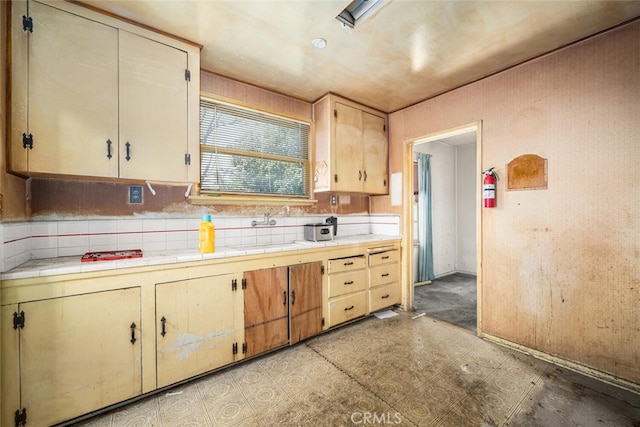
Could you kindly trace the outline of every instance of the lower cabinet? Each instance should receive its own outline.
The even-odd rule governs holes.
[[[288,267],[271,268],[244,272],[244,320],[245,344],[243,349],[247,357],[259,354],[278,347],[284,346],[289,343],[288,330],[289,319],[288,314]]]
[[[215,369],[230,363],[242,357],[242,352],[238,350],[238,345],[242,345],[243,334],[242,325],[237,325],[235,312],[241,305],[242,291],[237,289],[241,278],[233,274],[227,274],[159,284],[156,285],[156,338],[157,386],[162,387]]]
[[[2,425],[18,425],[17,420],[25,418],[31,426],[52,425],[139,395],[142,391],[142,382],[140,326],[140,288],[130,288],[14,304],[3,307],[3,322],[12,317],[15,329],[3,325],[3,339],[12,340],[4,334],[15,334],[13,341],[18,340],[19,390],[19,402],[15,402],[16,408],[3,406]],[[12,356],[3,347],[3,362]],[[3,381],[12,381],[5,376],[3,371]]]
[[[367,296],[366,292],[367,288],[367,261],[364,254],[357,254],[353,256],[332,259],[328,260],[328,276],[329,298],[328,316],[329,328],[345,322],[364,315],[367,313]]]
[[[400,303],[400,254],[398,249],[375,249],[370,252],[368,257],[369,271],[369,312],[374,312],[391,306]]]
[[[244,289],[245,356],[250,357],[289,344],[293,344],[322,332],[322,261],[244,272]]]

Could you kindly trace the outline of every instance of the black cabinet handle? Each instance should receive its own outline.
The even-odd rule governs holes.
[[[349,311],[355,308],[354,307],[353,305],[350,306],[345,308],[344,311]]]
[[[348,281],[343,283],[345,284],[343,285],[350,285],[354,283],[353,281]]]
[[[131,145],[128,141],[125,145],[126,147],[126,156],[125,158],[128,162],[131,158],[130,153],[130,149]]]
[[[106,142],[107,146],[107,158],[110,159],[113,157],[111,153],[111,148],[112,142],[109,138]]]
[[[166,335],[166,331],[165,327],[166,323],[166,318],[163,316],[161,319],[161,336],[165,337],[164,336]]]
[[[291,291],[291,305],[294,305],[295,303],[295,291]]]
[[[391,258],[387,255],[386,256],[382,256],[382,258],[383,260]]]
[[[136,324],[134,323],[133,322],[130,326],[131,332],[131,338],[130,342],[133,344],[136,342],[135,333]]]
[[[367,179],[367,174],[365,170],[364,172],[364,179],[365,183]]]
[[[388,294],[383,295],[382,297],[380,298],[385,299],[389,298],[390,295]]]
[[[345,261],[344,266],[350,266],[354,264],[354,262],[346,262]]]
[[[389,273],[385,273],[381,275],[381,277],[385,277],[389,276]]]
[[[283,293],[283,305],[286,305],[287,303],[287,293],[285,290]]]
[[[362,179],[362,171],[359,171],[359,181],[363,180]]]

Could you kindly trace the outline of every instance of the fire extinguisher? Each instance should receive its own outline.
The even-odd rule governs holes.
[[[493,167],[483,172],[484,177],[483,184],[483,190],[484,208],[495,208],[496,188],[496,181],[498,180],[498,176],[494,171],[494,167]]]

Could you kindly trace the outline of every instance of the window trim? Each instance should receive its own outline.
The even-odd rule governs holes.
[[[200,114],[200,107],[203,100],[253,112],[274,117],[274,118],[288,120],[309,126],[308,149],[307,159],[300,159],[300,163],[306,164],[308,189],[305,195],[286,195],[255,193],[241,193],[207,190],[203,190],[198,183],[196,194],[189,195],[189,200],[194,204],[200,205],[217,204],[238,204],[255,203],[264,205],[287,203],[291,205],[310,205],[318,203],[314,196],[314,182],[313,161],[315,153],[315,125],[313,121],[281,113],[275,112],[233,99],[222,97],[208,93],[200,93],[198,115]],[[215,151],[234,154],[235,149],[223,148],[205,147],[205,151]],[[261,153],[262,158],[277,160],[282,160],[281,156],[265,153]],[[200,142],[200,136],[198,136],[198,155],[201,159],[203,146]],[[200,135],[200,122],[198,122],[198,135]],[[287,162],[292,158],[286,157]],[[243,154],[242,150],[236,151]],[[199,180],[203,179],[199,174]]]

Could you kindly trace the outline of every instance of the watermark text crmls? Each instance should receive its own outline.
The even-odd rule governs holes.
[[[353,412],[350,418],[352,423],[358,425],[366,425],[371,424],[375,425],[386,424],[400,424],[402,421],[401,414],[397,412],[393,413],[389,412],[378,413],[374,412]]]

